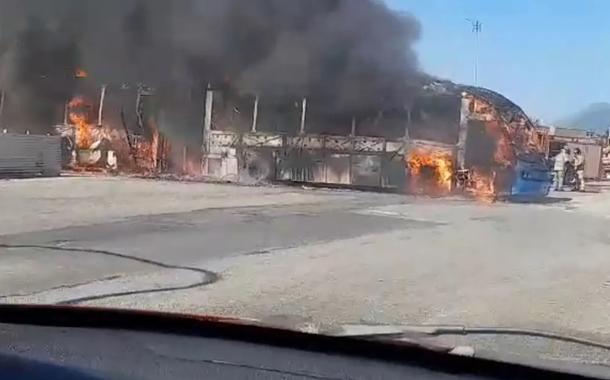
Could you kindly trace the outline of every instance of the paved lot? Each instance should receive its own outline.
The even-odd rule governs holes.
[[[101,178],[65,178],[0,182],[0,222],[0,302],[73,303],[227,315],[258,319],[287,326],[323,330],[349,323],[456,324],[537,328],[570,333],[610,341],[610,219],[610,193],[571,195],[572,200],[555,197],[545,204],[484,204],[458,199],[418,199],[396,195],[278,187],[262,188]]]

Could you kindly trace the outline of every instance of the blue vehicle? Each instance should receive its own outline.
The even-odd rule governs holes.
[[[545,197],[549,194],[553,181],[553,175],[545,159],[542,155],[534,154],[525,154],[518,157],[516,166],[514,167],[515,174],[510,192],[510,197],[514,199],[533,199]]]

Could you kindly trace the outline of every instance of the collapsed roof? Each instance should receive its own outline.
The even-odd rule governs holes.
[[[510,123],[519,120],[524,120],[528,128],[533,128],[534,125],[523,110],[517,105],[503,95],[494,91],[481,87],[457,84],[450,81],[436,81],[424,86],[422,94],[424,96],[430,95],[431,96],[444,94],[445,95],[453,95],[460,97],[465,92],[482,99],[491,104],[499,113],[506,123]]]

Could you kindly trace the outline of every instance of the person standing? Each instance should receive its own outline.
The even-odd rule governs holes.
[[[555,183],[555,191],[563,191],[565,174],[566,170],[566,164],[569,162],[570,158],[565,147],[563,147],[559,153],[555,157],[554,161]]]
[[[585,190],[585,181],[584,177],[585,163],[585,158],[580,148],[576,148],[574,152],[574,167],[576,171],[578,182],[577,186],[579,191],[584,192]]]

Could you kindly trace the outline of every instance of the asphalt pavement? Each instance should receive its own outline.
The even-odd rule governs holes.
[[[160,293],[169,288],[189,287],[193,283],[206,285],[219,280],[220,274],[205,268],[208,264],[218,270],[218,263],[224,259],[265,254],[279,250],[393,230],[409,224],[375,216],[355,214],[351,211],[369,205],[404,202],[401,196],[324,190],[306,190],[288,187],[270,188],[147,181],[135,179],[85,178],[8,181],[0,185],[5,191],[4,208],[13,210],[4,214],[3,233],[0,237],[0,280],[3,291],[0,300],[19,302],[74,303],[92,299],[116,299],[118,293]],[[49,216],[45,224],[37,216]],[[167,212],[176,209],[180,212]]]
[[[100,178],[61,178],[51,180],[7,181],[0,183],[0,205],[5,211],[0,218],[0,302],[63,303],[235,316],[308,331],[329,331],[345,324],[459,324],[471,326],[499,326],[543,329],[610,342],[610,238],[607,227],[610,204],[610,193],[586,194],[557,193],[542,204],[481,203],[459,198],[415,198],[402,195],[278,187],[249,187]]]

